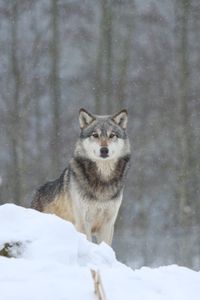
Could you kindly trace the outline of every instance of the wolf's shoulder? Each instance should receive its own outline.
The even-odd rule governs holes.
[[[69,167],[65,168],[62,172],[59,177],[54,180],[53,180],[46,182],[43,186],[39,187],[45,189],[51,188],[50,189],[56,186],[59,190],[61,190],[64,184],[67,180],[68,175],[69,171]]]
[[[61,174],[58,178],[54,180],[48,181],[42,185],[38,187],[36,191],[35,192],[34,198],[38,198],[42,197],[49,198],[54,198],[56,195],[57,194],[63,191],[64,191],[64,187],[66,183],[68,174],[68,168],[65,168]]]

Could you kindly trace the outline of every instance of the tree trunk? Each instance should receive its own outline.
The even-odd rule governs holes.
[[[188,191],[188,183],[190,167],[189,162],[190,151],[189,138],[190,138],[189,121],[188,99],[189,93],[189,79],[188,46],[188,24],[190,8],[190,0],[179,0],[178,10],[180,13],[179,18],[180,16],[178,32],[180,36],[179,41],[178,57],[179,69],[179,84],[178,107],[178,128],[179,148],[180,154],[179,156],[180,164],[178,188],[179,202],[179,223],[183,232],[182,236],[179,239],[179,254],[180,262],[186,265],[191,265],[191,258],[190,251],[189,247],[191,234],[190,233],[190,226],[191,210]]]
[[[109,1],[110,0],[103,0],[102,5],[103,12],[105,16],[104,34],[105,44],[105,52],[104,50],[105,56],[105,79],[106,77],[105,85],[105,91],[106,97],[107,109],[108,113],[111,113],[112,111],[112,69],[113,63],[112,58],[113,60],[112,49],[112,33],[113,35],[112,28],[112,7]]]
[[[97,113],[102,113],[101,109],[103,100],[107,103],[105,105],[107,113],[111,113],[112,109],[112,68],[113,64],[112,45],[112,8],[111,4],[109,0],[101,0],[101,16],[100,29],[99,34],[100,34],[98,47],[97,52],[96,68],[95,75],[95,108]]]
[[[20,97],[21,79],[19,70],[18,59],[18,5],[16,1],[12,5],[12,9],[11,30],[11,66],[13,81],[13,95],[11,111],[11,115],[12,121],[10,125],[9,123],[10,128],[11,140],[11,153],[13,160],[12,174],[13,182],[13,196],[15,204],[20,204],[21,198],[21,184],[20,163],[20,159],[19,155],[20,147],[20,119],[19,115],[20,111]]]
[[[189,120],[188,101],[189,79],[188,51],[188,21],[190,4],[190,0],[181,0],[181,9],[180,32],[180,51],[179,55],[180,73],[179,104],[178,102],[179,114],[179,130],[180,152],[181,156],[180,157],[181,166],[180,169],[179,184],[180,204],[181,220],[182,225],[186,225],[187,219],[187,213],[190,209],[187,190],[189,169],[189,155],[190,151],[189,147]]]
[[[126,92],[125,94],[127,80],[128,74],[128,68],[130,60],[131,48],[131,40],[132,26],[130,26],[128,30],[128,33],[124,42],[124,47],[123,58],[120,65],[119,82],[118,82],[116,98],[117,100],[117,110],[123,109],[125,104],[125,100]]]
[[[59,170],[60,162],[60,146],[61,124],[61,107],[60,109],[61,98],[59,76],[59,52],[60,48],[59,43],[60,43],[59,30],[59,17],[58,0],[51,0],[52,18],[52,35],[51,56],[52,62],[51,79],[51,83],[50,81],[51,86],[50,91],[51,89],[52,103],[52,124],[53,128],[52,133],[52,159],[53,175],[55,176]]]

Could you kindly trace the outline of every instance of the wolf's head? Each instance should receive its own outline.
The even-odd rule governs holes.
[[[76,154],[83,155],[94,161],[99,160],[117,159],[121,156],[123,156],[130,153],[130,147],[126,129],[127,129],[128,114],[126,110],[123,110],[118,113],[114,115],[103,116],[95,115],[90,113],[84,109],[80,109],[79,117],[80,129],[81,129],[79,142],[77,143]]]

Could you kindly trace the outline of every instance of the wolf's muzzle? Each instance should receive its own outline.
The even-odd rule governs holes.
[[[102,147],[100,150],[100,156],[103,158],[109,157],[108,156],[109,149],[106,147]]]

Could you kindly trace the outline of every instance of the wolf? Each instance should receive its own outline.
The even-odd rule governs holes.
[[[74,154],[68,166],[62,173],[58,179],[48,182],[42,186],[36,191],[31,207],[42,212],[55,214],[60,217],[73,223],[78,231],[84,233],[91,242],[94,236],[98,244],[103,241],[110,245],[112,244],[115,223],[122,200],[125,181],[130,162],[130,144],[127,132],[128,113],[125,109],[114,115],[94,115],[81,107],[79,114],[80,132],[80,136],[75,146]]]

